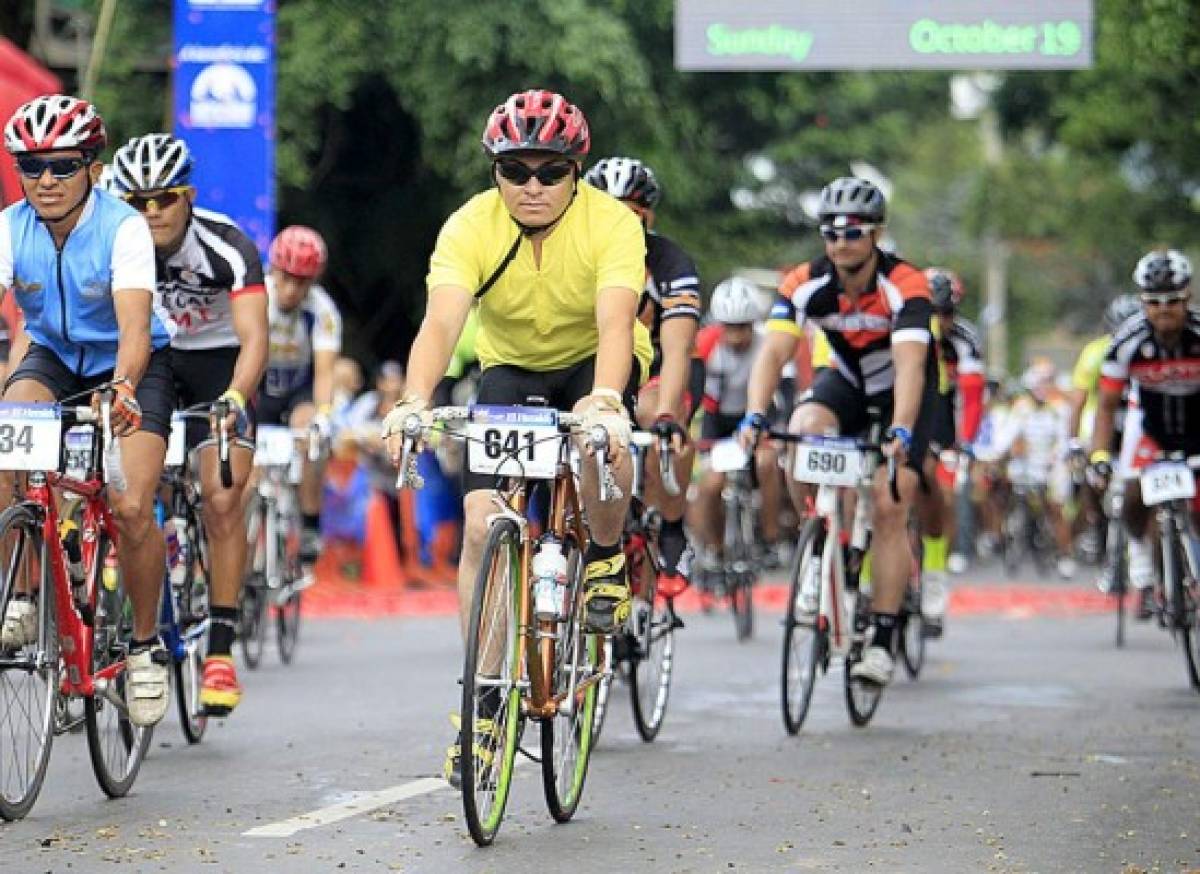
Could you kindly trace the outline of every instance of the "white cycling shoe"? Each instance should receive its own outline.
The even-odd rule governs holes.
[[[37,605],[31,600],[21,600],[13,599],[7,606],[0,631],[0,648],[14,650],[36,642],[38,635],[38,617]]]
[[[895,666],[895,660],[885,647],[877,646],[869,646],[864,649],[861,660],[854,664],[851,670],[851,678],[868,681],[881,686],[886,686],[891,682]]]
[[[153,726],[164,718],[169,702],[169,676],[168,667],[170,656],[162,644],[158,643],[149,649],[129,655],[126,661],[126,685],[125,694],[130,722],[139,727]]]

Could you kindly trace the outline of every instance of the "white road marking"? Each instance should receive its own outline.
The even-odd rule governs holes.
[[[248,830],[242,836],[272,838],[290,837],[301,831],[321,827],[364,814],[381,807],[407,799],[431,793],[440,789],[450,789],[449,785],[444,779],[430,777],[372,792],[365,793],[351,800],[299,815],[295,817]]]

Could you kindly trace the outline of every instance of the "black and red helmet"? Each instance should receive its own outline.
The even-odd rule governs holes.
[[[582,111],[555,92],[535,89],[514,94],[494,110],[488,120],[481,142],[489,157],[496,158],[508,153],[522,151],[551,153],[574,159],[582,159],[590,150],[590,136],[587,122]]]

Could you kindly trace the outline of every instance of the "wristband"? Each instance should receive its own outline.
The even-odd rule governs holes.
[[[232,402],[237,406],[239,410],[245,410],[246,406],[246,398],[238,389],[230,388],[225,391],[217,400],[228,400]]]
[[[767,423],[765,414],[756,412],[757,413],[749,413],[745,414],[739,423],[738,428],[749,427],[759,431],[765,430]]]
[[[891,440],[896,439],[900,441],[906,452],[910,451],[912,444],[912,433],[910,429],[902,426],[890,426],[885,433],[885,439]]]
[[[110,385],[114,390],[121,386],[124,386],[131,390],[136,391],[136,389],[131,379],[127,376],[118,377],[114,376],[110,381]]]
[[[1089,462],[1093,464],[1107,463],[1111,463],[1112,455],[1108,450],[1098,449],[1093,451],[1089,457]]]

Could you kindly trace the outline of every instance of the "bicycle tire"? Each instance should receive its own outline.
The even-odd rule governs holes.
[[[657,597],[652,583],[648,601],[635,602],[631,624],[635,644],[630,673],[630,694],[635,725],[642,740],[648,743],[655,739],[664,721],[670,691],[674,662],[676,618],[672,606],[666,599]]]
[[[1112,581],[1112,593],[1116,598],[1116,617],[1115,646],[1120,649],[1125,646],[1127,617],[1127,594],[1129,590],[1127,576],[1126,536],[1123,525],[1117,520],[1113,520],[1109,526],[1110,531],[1106,538],[1107,548],[1113,554]]]
[[[261,663],[265,644],[266,587],[259,574],[254,574],[243,583],[239,598],[239,622],[237,638],[246,666],[251,669],[257,669]]]
[[[598,744],[601,736],[607,713],[615,672],[613,638],[606,638],[603,650],[603,662],[607,669],[607,674],[602,681],[598,690],[594,714],[593,737],[593,745]]]
[[[501,517],[492,523],[483,553],[472,601],[462,679],[462,700],[459,745],[461,750],[462,790],[464,815],[472,838],[478,846],[490,846],[500,827],[508,797],[521,728],[519,679],[520,675],[518,629],[519,623],[521,534],[516,522]],[[489,717],[493,727],[477,753],[474,738],[481,718],[478,712],[481,697],[488,689],[495,689],[495,712]],[[481,692],[477,678],[484,659],[484,648],[499,649],[501,674]],[[496,642],[490,634],[499,627],[493,616],[488,629],[483,626],[496,610],[507,610],[501,616],[505,640]]]
[[[853,646],[845,661],[844,670],[844,688],[847,711],[853,725],[864,728],[874,716],[882,696],[883,687],[873,682],[852,678],[852,668],[861,658],[863,644],[859,642]],[[865,624],[860,619],[867,613],[864,596],[860,593],[856,599],[854,625],[857,629]]]
[[[182,660],[172,660],[173,675],[178,716],[184,736],[189,744],[197,744],[201,742],[206,730],[208,719],[200,702],[200,691],[203,659],[200,652],[200,640],[185,641],[185,654]]]
[[[27,506],[17,505],[6,509],[0,516],[0,541],[6,561],[3,576],[0,580],[0,618],[6,614],[20,579],[25,578],[26,586],[38,589],[38,640],[31,645],[0,651],[0,735],[0,819],[13,822],[26,816],[36,801],[45,778],[55,732],[55,715],[58,705],[61,674],[56,630],[54,592],[41,531],[34,513]],[[31,716],[26,727],[19,726],[13,716],[25,713]],[[7,762],[10,753],[22,761]],[[10,544],[10,535],[15,535],[16,542]]]
[[[1027,545],[1026,534],[1026,511],[1021,499],[1015,499],[1019,502],[1012,506],[1002,521],[1001,538],[1003,554],[1003,563],[1008,576],[1016,576],[1019,571],[1024,560],[1024,552]]]
[[[910,679],[918,680],[925,660],[927,635],[924,628],[924,620],[920,608],[920,595],[909,589],[905,595],[905,602],[901,612],[899,633],[898,637],[901,660]]]
[[[276,640],[281,660],[285,665],[290,665],[294,660],[299,635],[301,615],[301,592],[291,591],[284,597],[282,603],[276,605],[275,611],[276,627]]]
[[[279,551],[278,566],[284,569],[286,578],[276,596],[274,606],[276,641],[281,661],[287,666],[293,661],[298,643],[301,620],[301,592],[294,588],[301,580],[303,573],[298,551],[300,535],[298,518],[292,513],[279,521],[284,530],[279,536],[277,546]]]
[[[811,562],[821,562],[826,534],[824,521],[813,517],[805,523],[800,535],[791,568],[788,606],[784,624],[781,677],[781,702],[784,725],[788,735],[797,735],[807,715],[816,681],[818,665],[822,664],[827,643],[820,619],[820,600],[822,587],[818,586],[818,610],[814,616],[808,616],[799,607],[803,582],[810,571]]]
[[[585,633],[582,628],[584,610],[582,581],[583,563],[579,546],[571,539],[567,541],[569,586],[564,598],[570,607],[555,645],[555,670],[551,686],[554,694],[575,701],[569,712],[563,713],[561,707],[553,718],[541,722],[541,764],[544,794],[550,814],[556,822],[565,823],[573,817],[581,800],[594,742],[593,728],[595,704],[601,680],[593,680],[602,669],[603,635]],[[586,683],[586,688],[580,693],[577,687]],[[568,687],[574,677],[576,688]]]
[[[209,594],[211,590],[211,576],[204,557],[204,532],[198,506],[182,497],[185,502],[186,534],[190,547],[183,587],[170,586],[170,597],[175,598],[175,619],[183,636],[184,658],[173,659],[172,670],[177,711],[182,731],[188,743],[193,745],[201,742],[207,727],[208,717],[200,700],[205,635],[195,633],[196,625],[209,616]],[[197,584],[198,574],[203,583]],[[174,500],[182,500],[178,493]]]
[[[124,797],[133,785],[152,739],[153,727],[133,726],[124,707],[126,671],[121,669],[107,685],[109,692],[102,691],[98,681],[95,693],[85,698],[85,720],[89,754],[95,776],[102,790],[110,798]],[[92,570],[96,597],[96,608],[92,631],[93,638],[91,671],[93,675],[116,662],[126,660],[133,629],[131,604],[119,577],[114,589],[107,588],[101,579],[106,555],[112,547],[107,537],[101,534],[97,547],[95,564]]]
[[[1167,622],[1173,637],[1177,638],[1182,645],[1189,684],[1195,689],[1200,689],[1200,674],[1192,644],[1192,619],[1188,615],[1184,582],[1186,563],[1180,536],[1175,523],[1177,510],[1173,508],[1160,531],[1160,543],[1163,565],[1163,583],[1167,598],[1168,609]]]

